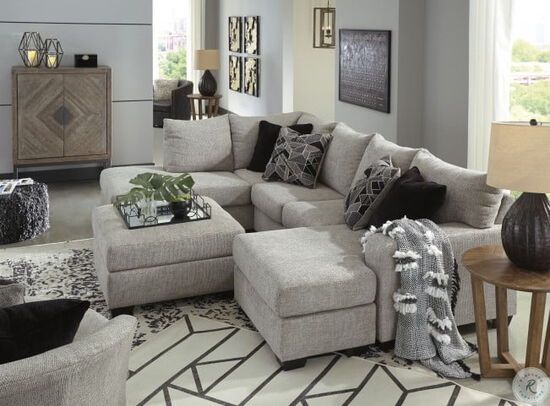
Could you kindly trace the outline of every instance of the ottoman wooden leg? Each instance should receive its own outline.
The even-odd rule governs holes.
[[[110,310],[113,318],[118,316],[121,315],[133,315],[133,306],[129,306],[131,307],[125,307],[113,309]]]
[[[306,357],[301,359],[293,360],[289,361],[285,361],[283,362],[279,360],[281,367],[284,371],[289,371],[301,368],[305,366],[307,361]]]

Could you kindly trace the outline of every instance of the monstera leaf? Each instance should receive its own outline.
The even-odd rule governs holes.
[[[193,178],[188,174],[184,174],[177,176],[166,175],[155,173],[143,173],[130,180],[130,183],[136,186],[130,190],[127,194],[117,197],[117,204],[136,203],[140,201],[149,199],[154,200],[172,202],[182,202],[191,199],[191,190],[194,184]]]

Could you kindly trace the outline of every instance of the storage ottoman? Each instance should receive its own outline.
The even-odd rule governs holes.
[[[361,232],[352,232],[345,225],[335,226],[291,229],[242,235],[235,239],[233,249],[235,264],[235,298],[269,345],[286,370],[304,365],[306,357],[334,351],[352,349],[374,343],[376,330],[376,308],[374,303],[376,291],[376,278],[373,272],[365,265],[360,242]]]
[[[234,237],[245,232],[241,225],[234,219],[213,200],[205,198],[212,208],[212,218],[206,220],[128,230],[113,204],[94,208],[92,219],[94,238],[94,260],[100,284],[108,305],[112,309],[232,290],[233,286],[233,273],[232,244]]]

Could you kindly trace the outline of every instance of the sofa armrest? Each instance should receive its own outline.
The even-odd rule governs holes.
[[[187,81],[181,81],[180,86],[172,91],[172,109],[171,118],[181,120],[189,120],[191,116],[190,104],[189,100],[187,96],[193,93],[193,82]]]
[[[137,322],[135,318],[130,316],[119,316],[106,324],[98,331],[68,345],[22,360],[0,365],[0,404],[16,406],[33,405],[54,405],[58,406],[81,405],[126,405],[126,383],[131,345]]]
[[[384,235],[377,233],[367,239],[365,247],[365,263],[375,274],[377,278],[377,293],[375,302],[377,307],[377,339],[381,342],[391,341],[395,338],[396,316],[393,306],[393,294],[400,286],[399,275],[395,270],[393,255],[396,249],[395,241]],[[458,326],[475,322],[474,317],[472,293],[469,273],[461,263],[463,253],[472,248],[483,245],[493,245],[500,244],[500,226],[496,226],[486,229],[477,229],[462,223],[448,223],[439,225],[447,234],[451,243],[455,257],[459,265],[459,274],[461,281],[461,286],[455,311],[455,318]],[[495,296],[494,289],[485,283],[486,308],[488,320],[496,317]],[[509,290],[509,315],[516,314],[516,293]]]

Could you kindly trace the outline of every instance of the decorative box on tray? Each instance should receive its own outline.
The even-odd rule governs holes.
[[[211,206],[198,194],[191,192],[191,197],[186,216],[180,217],[175,217],[169,202],[164,202],[154,201],[150,203],[157,206],[151,210],[139,203],[119,204],[114,204],[128,229],[137,229],[149,227],[198,221],[210,219],[212,213]]]

